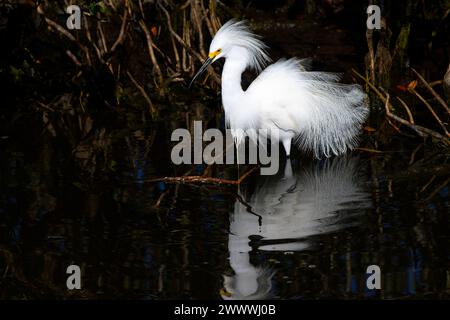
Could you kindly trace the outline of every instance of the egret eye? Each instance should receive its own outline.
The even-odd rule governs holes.
[[[217,50],[210,53],[209,53],[208,57],[212,59],[218,56],[222,51],[220,48],[218,49]]]

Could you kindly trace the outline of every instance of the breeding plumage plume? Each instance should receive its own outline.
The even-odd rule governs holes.
[[[340,77],[334,73],[309,71],[308,61],[294,58],[288,60],[282,59],[264,69],[270,61],[265,45],[258,36],[252,33],[244,22],[231,20],[224,24],[215,35],[211,43],[209,56],[190,84],[212,63],[221,58],[226,58],[222,73],[222,100],[227,124],[230,128],[237,144],[256,130],[263,129],[273,132],[278,131],[278,138],[282,143],[289,157],[292,143],[299,148],[308,151],[312,151],[317,158],[342,154],[356,145],[359,131],[368,114],[368,109],[366,95],[358,85],[339,84]],[[248,68],[261,72],[245,92],[241,86],[241,75]]]

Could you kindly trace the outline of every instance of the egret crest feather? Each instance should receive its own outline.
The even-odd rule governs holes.
[[[212,52],[223,47],[223,44],[238,46],[248,50],[248,67],[257,71],[261,72],[266,65],[272,61],[266,51],[267,47],[260,39],[260,37],[252,32],[244,21],[229,20],[218,30],[213,39],[210,48],[210,52]]]

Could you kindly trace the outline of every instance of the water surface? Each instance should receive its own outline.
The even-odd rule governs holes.
[[[169,146],[149,143],[152,133],[128,132],[114,143],[113,153],[96,164],[114,166],[101,175],[90,176],[86,171],[65,161],[61,147],[44,140],[34,148],[28,143],[19,144],[8,139],[1,141],[6,154],[1,160],[0,233],[0,298],[112,298],[171,299],[179,298],[236,299],[271,298],[275,299],[358,298],[448,298],[450,288],[449,255],[449,197],[447,157],[424,146],[411,157],[416,145],[379,154],[369,154],[356,151],[346,156],[323,160],[313,160],[302,154],[284,162],[276,176],[251,175],[241,186],[148,183],[144,181],[174,169],[165,158]],[[76,263],[83,269],[82,291],[72,292],[66,289],[66,267]],[[380,266],[382,273],[382,290],[367,290],[366,285],[366,268],[373,264]],[[237,172],[223,166],[215,169],[214,176],[233,176]],[[191,174],[204,171],[204,166],[192,167]]]

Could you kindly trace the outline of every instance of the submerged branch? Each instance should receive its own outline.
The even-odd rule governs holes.
[[[217,178],[213,177],[195,176],[188,176],[168,177],[164,177],[146,180],[142,181],[145,183],[163,182],[170,183],[176,183],[207,184],[230,185],[239,185],[251,174],[259,168],[259,165],[249,170],[244,174],[237,180],[233,180]]]

